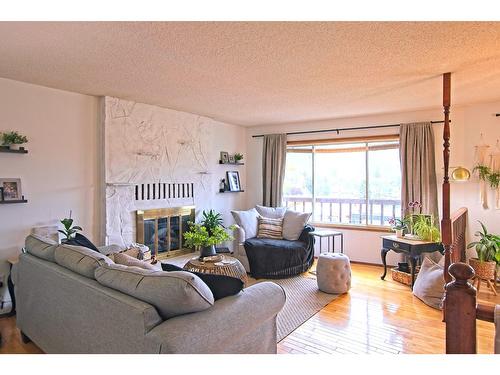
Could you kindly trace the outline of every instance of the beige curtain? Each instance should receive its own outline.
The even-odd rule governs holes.
[[[282,202],[282,195],[284,179],[286,158],[286,149],[287,147],[286,134],[274,134],[272,135],[264,135],[263,144],[262,170],[263,172],[263,205],[273,207],[281,206]]]
[[[402,193],[401,195],[403,216],[410,213],[408,203],[417,201],[422,204],[422,213],[433,215],[436,224],[439,228],[436,169],[435,164],[435,145],[433,129],[430,122],[422,123],[402,124],[400,127],[400,157],[402,177]]]

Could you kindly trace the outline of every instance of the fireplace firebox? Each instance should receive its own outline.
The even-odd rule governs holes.
[[[195,218],[195,206],[182,206],[184,207],[162,208],[158,209],[140,210],[136,210],[136,238],[137,242],[145,244],[151,251],[152,256],[158,259],[174,256],[194,251],[183,246],[183,235],[189,228],[188,222],[194,222]]]

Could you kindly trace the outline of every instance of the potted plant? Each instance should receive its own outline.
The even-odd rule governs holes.
[[[242,160],[243,160],[243,155],[240,153],[236,153],[234,156],[235,162],[238,163]]]
[[[474,270],[478,278],[485,280],[489,280],[494,279],[497,265],[500,264],[500,236],[489,233],[483,223],[479,221],[483,231],[476,231],[475,236],[479,238],[479,240],[468,244],[467,248],[475,247],[477,258],[473,258],[469,259],[469,263]]]
[[[8,132],[2,133],[2,146],[7,147],[11,149],[19,149],[19,146],[28,142],[28,140],[26,136],[22,135],[15,131],[12,131]]]
[[[391,224],[391,229],[395,231],[396,233],[396,237],[399,238],[403,238],[403,234],[404,230],[408,228],[407,224],[406,219],[392,218],[389,221],[390,226]]]
[[[69,218],[65,218],[59,222],[63,223],[62,224],[64,228],[63,230],[58,230],[58,232],[62,233],[66,238],[62,239],[62,242],[65,242],[73,238],[78,231],[82,231],[82,228],[79,226],[73,226],[73,220],[71,217],[72,213],[70,210],[70,216]]]
[[[233,237],[227,233],[226,229],[222,224],[222,218],[220,214],[212,210],[208,211],[203,211],[203,219],[201,223],[189,223],[190,227],[189,231],[184,233],[184,243],[189,247],[193,247],[200,250],[200,258],[216,255],[215,246],[223,242],[228,241],[233,239]],[[231,226],[227,229],[233,230],[235,226]]]
[[[421,240],[433,242],[440,242],[440,232],[438,228],[432,223],[432,218],[428,215],[421,214],[413,215],[413,230],[414,234],[420,238]]]

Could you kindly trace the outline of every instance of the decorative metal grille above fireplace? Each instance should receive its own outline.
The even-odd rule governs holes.
[[[195,218],[195,206],[183,206],[185,207],[163,208],[159,209],[139,210],[136,211],[136,239],[138,243],[142,243],[149,247],[153,256],[159,259],[193,251],[183,247],[183,234],[189,229],[188,222],[194,222]]]

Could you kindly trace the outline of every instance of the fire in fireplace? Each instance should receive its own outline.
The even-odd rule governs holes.
[[[193,251],[183,247],[183,234],[189,229],[188,222],[194,222],[195,218],[195,206],[183,206],[185,207],[163,208],[159,209],[141,210],[136,210],[136,238],[137,242],[142,243],[149,247],[153,256],[158,259],[177,255]]]

